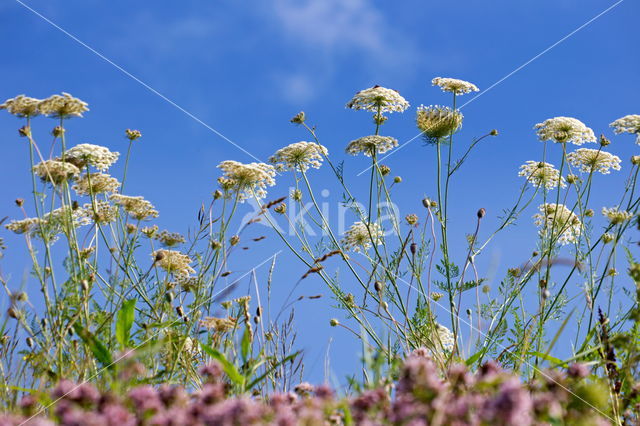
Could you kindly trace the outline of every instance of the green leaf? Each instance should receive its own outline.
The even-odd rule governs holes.
[[[245,327],[245,331],[242,338],[241,345],[241,355],[244,362],[246,362],[249,354],[251,343],[251,336],[248,327],[251,327],[248,324],[246,329]]]
[[[113,364],[111,354],[104,344],[97,339],[89,330],[83,327],[79,323],[75,323],[73,327],[77,335],[81,338],[83,342],[91,351],[96,359],[105,367],[111,368]]]
[[[217,350],[210,347],[201,342],[199,342],[203,350],[210,356],[221,364],[223,370],[232,381],[242,387],[245,382],[245,378],[241,375],[237,369],[231,362],[227,360],[225,356]]]
[[[538,357],[555,364],[554,366],[566,366],[566,362],[562,360],[552,356],[536,351],[531,351],[533,352],[528,352],[527,355],[530,355]]]
[[[480,350],[468,358],[465,362],[465,363],[467,366],[471,366],[473,364],[483,355],[485,351],[484,350]]]
[[[116,338],[122,349],[126,348],[128,345],[130,337],[130,333],[134,320],[135,310],[134,312],[136,300],[135,299],[131,299],[124,302],[120,310],[118,311],[116,325]]]

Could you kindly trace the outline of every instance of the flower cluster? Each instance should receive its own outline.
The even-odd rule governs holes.
[[[265,198],[267,194],[266,187],[275,185],[275,170],[274,166],[263,163],[254,163],[244,164],[236,161],[228,160],[220,163],[218,166],[225,175],[218,180],[222,187],[227,192],[232,191],[236,192],[240,202],[246,199],[254,196],[259,199]]]
[[[107,174],[101,173],[85,173],[77,179],[73,188],[78,195],[85,195],[116,192],[120,186],[120,182],[115,178]]]
[[[201,368],[202,387],[190,394],[181,386],[162,385],[158,387],[139,385],[123,395],[108,392],[102,393],[91,384],[75,384],[67,380],[60,381],[48,397],[55,402],[51,414],[58,424],[67,426],[80,424],[129,425],[135,424],[296,425],[358,424],[363,425],[439,424],[444,426],[493,425],[587,424],[597,426],[607,425],[607,390],[600,383],[588,381],[589,369],[582,365],[570,365],[567,372],[542,372],[527,383],[522,383],[519,378],[503,370],[493,362],[485,363],[475,374],[460,364],[451,365],[443,377],[433,361],[418,353],[408,357],[402,366],[393,394],[381,387],[364,391],[357,395],[340,400],[328,386],[303,383],[291,386],[296,392],[275,393],[263,398],[231,397],[222,367],[216,362]],[[31,418],[38,410],[38,398],[27,394],[20,403],[24,415],[1,414],[0,424],[13,425],[23,424],[54,425],[43,413]]]
[[[534,187],[544,187],[549,190],[556,188],[559,184],[563,189],[566,185],[564,178],[560,176],[559,171],[551,164],[543,162],[528,161],[520,167],[521,171],[519,172],[519,176],[524,176]]]
[[[110,166],[116,162],[119,156],[119,152],[111,152],[107,147],[86,143],[77,145],[71,148],[64,153],[64,161],[71,163],[80,169],[83,169],[90,165],[101,171],[106,171]]]
[[[431,106],[427,106],[421,105],[417,111],[416,122],[417,126],[428,140],[437,140],[450,135],[459,130],[462,125],[463,115],[458,110],[454,110],[448,107],[435,105]]]
[[[158,212],[153,205],[153,204],[146,200],[141,196],[128,196],[120,194],[113,194],[109,197],[115,204],[120,206],[133,218],[137,220],[143,220],[158,217]]]
[[[32,117],[36,116],[40,114],[38,106],[41,100],[23,95],[19,95],[14,98],[8,99],[2,104],[0,105],[0,109],[6,109],[10,114],[15,115],[19,117]]]
[[[376,85],[376,86],[360,91],[346,104],[347,108],[358,110],[364,110],[377,113],[394,112],[403,112],[409,107],[409,103],[395,90],[389,89]]]
[[[14,98],[8,99],[0,105],[0,109],[5,109],[11,114],[21,117],[34,117],[41,114],[55,118],[61,118],[82,117],[82,113],[89,110],[87,103],[63,91],[62,95],[53,95],[43,100],[25,96],[26,95],[19,95]]]
[[[596,142],[596,138],[594,132],[579,120],[571,117],[555,117],[544,121],[535,125],[536,133],[541,141],[552,141],[558,143],[572,143],[576,145],[581,145],[587,142]]]
[[[85,212],[85,216],[87,217],[95,223],[101,224],[108,223],[115,221],[117,217],[118,209],[117,207],[105,201],[101,200],[95,200],[94,203],[86,203],[83,207]]]
[[[544,236],[558,241],[562,245],[573,243],[577,243],[578,239],[581,234],[582,224],[578,216],[562,204],[553,204],[547,203],[539,206],[540,213],[534,215],[536,225],[541,227],[540,233]]]
[[[611,169],[616,170],[620,170],[621,166],[620,165],[621,161],[619,157],[610,153],[595,149],[581,148],[568,154],[567,157],[567,161],[572,165],[579,168],[579,170],[586,173],[599,172],[603,174],[609,174]]]
[[[169,273],[179,276],[186,276],[195,273],[195,270],[189,265],[193,262],[190,257],[178,251],[161,249],[153,252],[151,255],[157,265]]]
[[[56,159],[52,160],[46,160],[34,166],[33,170],[36,175],[39,176],[41,180],[50,182],[55,185],[59,185],[73,178],[79,174],[80,170],[74,165],[70,163]]]
[[[629,220],[633,217],[633,214],[630,212],[616,208],[610,208],[602,207],[602,213],[609,221],[612,225],[616,225],[621,224]]]
[[[459,95],[479,91],[477,86],[469,82],[460,79],[448,78],[437,77],[432,80],[432,85],[440,87],[444,91],[453,93]]]
[[[362,153],[366,156],[371,157],[375,154],[379,154],[384,153],[392,149],[398,145],[398,141],[394,138],[385,136],[374,135],[370,135],[352,141],[347,145],[346,152],[352,155],[356,155]]]
[[[328,152],[327,148],[317,143],[301,141],[287,146],[278,150],[268,161],[274,164],[277,170],[288,170],[286,169],[305,171],[310,167],[318,169],[321,165],[323,160],[323,156],[327,156]]]
[[[342,244],[346,250],[351,250],[355,252],[366,251],[372,246],[372,242],[376,245],[382,244],[382,239],[384,232],[380,226],[376,223],[372,223],[368,225],[360,221],[353,224],[345,233]]]
[[[171,232],[164,230],[156,234],[155,232],[153,237],[163,245],[167,247],[171,247],[180,244],[184,243],[186,241],[183,235],[179,233]]]
[[[614,134],[628,133],[636,135],[636,144],[640,145],[640,115],[628,115],[614,121],[610,125],[614,130]]]

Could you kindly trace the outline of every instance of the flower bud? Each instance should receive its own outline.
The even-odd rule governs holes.
[[[340,324],[338,320],[334,318],[333,317],[330,321],[330,326],[334,327],[339,325]]]
[[[279,203],[274,209],[275,212],[279,214],[285,214],[287,209],[287,207],[285,203]]]
[[[600,146],[604,147],[609,145],[611,143],[610,140],[605,137],[604,134],[601,134],[599,140]]]
[[[34,342],[33,338],[29,337],[26,338],[26,343],[29,348],[33,348],[34,346]]]
[[[634,165],[640,165],[640,155],[636,155],[631,157],[631,163]]]
[[[485,216],[486,212],[487,211],[483,208],[480,208],[477,212],[477,216],[480,220],[481,219]]]
[[[417,252],[417,247],[418,247],[417,243],[412,243],[410,246],[410,251],[412,255],[415,255]]]
[[[26,125],[18,129],[18,132],[21,137],[30,137],[31,135],[31,131],[30,126],[26,126]]]
[[[290,121],[291,123],[298,124],[302,124],[305,122],[306,118],[304,111],[301,111],[293,117]]]
[[[214,201],[215,200],[216,200],[222,197],[223,194],[222,193],[220,190],[216,190],[213,194]]]
[[[140,131],[138,130],[126,129],[125,132],[126,137],[131,141],[135,140],[141,137],[142,136]]]
[[[385,165],[380,165],[380,172],[382,176],[387,176],[391,171],[390,167]]]
[[[57,125],[59,126],[54,127],[51,133],[52,133],[53,136],[57,138],[57,137],[61,137],[64,135],[65,131],[65,129],[61,126]]]
[[[490,133],[491,136],[497,136],[499,133],[497,129],[492,129]]]
[[[400,183],[402,182],[402,178],[400,176],[396,176],[393,181],[395,182],[393,183]]]
[[[237,245],[240,241],[240,237],[237,235],[235,235],[231,237],[229,241],[231,245],[232,246],[233,246]]]
[[[379,281],[375,281],[374,284],[374,288],[378,293],[382,292],[382,291],[384,287],[383,283]]]
[[[19,207],[22,207],[24,203],[24,199],[20,198],[18,198],[15,200],[15,204]]]

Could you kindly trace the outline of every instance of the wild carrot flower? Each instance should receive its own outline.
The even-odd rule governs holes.
[[[143,136],[139,130],[126,129],[125,131],[125,135],[128,140],[132,141],[138,139]]]
[[[536,225],[541,227],[540,236],[546,236],[553,239],[557,239],[562,246],[571,243],[576,243],[581,233],[581,222],[577,215],[570,210],[563,204],[551,204],[547,203],[539,206],[540,213],[534,215]]]
[[[439,343],[436,347],[438,348],[440,343],[445,351],[449,351],[453,350],[455,342],[453,333],[446,327],[436,322],[436,330],[438,335]]]
[[[640,115],[628,115],[614,121],[610,125],[614,130],[614,134],[628,133],[636,135],[636,144],[640,145]]]
[[[116,192],[120,186],[120,182],[115,178],[107,174],[101,173],[91,173],[89,174],[85,173],[77,179],[73,188],[78,195],[85,195],[112,192]]]
[[[228,160],[220,163],[218,167],[223,171],[224,175],[219,181],[222,187],[227,191],[233,190],[237,192],[239,201],[241,202],[248,198],[254,196],[259,199],[265,198],[267,194],[266,187],[275,185],[274,177],[276,172],[274,166],[263,163],[254,163],[244,164],[236,161]]]
[[[14,220],[5,225],[6,229],[13,232],[17,234],[28,234],[39,222],[39,218],[24,218],[26,219]]]
[[[616,225],[621,224],[629,220],[633,217],[633,214],[630,212],[616,208],[610,208],[602,207],[602,213],[609,221],[612,225]]]
[[[463,116],[458,110],[454,110],[448,107],[440,106],[436,105],[428,106],[421,105],[417,111],[416,122],[417,126],[423,133],[426,138],[430,140],[436,140],[450,135],[458,131],[462,124]]]
[[[579,120],[571,117],[557,117],[548,119],[541,123],[536,124],[534,127],[538,136],[541,141],[552,141],[558,143],[566,143],[570,142],[576,145],[581,145],[587,142],[596,142],[596,138],[594,132]]]
[[[90,165],[101,171],[106,171],[110,166],[116,162],[119,156],[119,152],[111,152],[108,148],[97,145],[84,143],[74,146],[65,152],[63,160],[73,164],[80,169],[84,169],[88,165]]]
[[[117,213],[118,209],[113,205],[105,201],[101,200],[95,200],[95,205],[92,203],[87,203],[83,206],[86,216],[95,223],[101,224],[108,223],[115,221],[117,217]]]
[[[120,194],[113,194],[109,197],[114,203],[120,206],[132,217],[137,220],[143,220],[158,217],[158,212],[152,204],[141,196],[128,196]]]
[[[8,99],[2,104],[0,105],[0,109],[6,109],[9,113],[19,117],[34,117],[40,114],[38,106],[41,100],[23,95],[19,95],[14,98]]]
[[[363,90],[355,94],[353,98],[345,105],[350,109],[384,113],[387,112],[403,112],[409,107],[409,103],[395,90],[389,89],[377,85]]]
[[[171,273],[177,276],[186,276],[195,273],[195,270],[189,265],[193,262],[190,257],[178,251],[161,249],[153,252],[151,256],[159,267],[165,270],[166,272]]]
[[[170,247],[186,242],[185,238],[181,234],[167,231],[168,230],[164,230],[159,233],[153,237],[166,247]]]
[[[375,153],[379,154],[384,153],[392,149],[398,145],[398,141],[394,138],[390,137],[375,135],[367,136],[351,141],[347,146],[346,152],[352,155],[356,155],[362,152],[365,156],[372,157]]]
[[[448,78],[437,77],[432,80],[432,85],[440,87],[444,92],[451,92],[460,95],[472,92],[476,92],[479,91],[478,87],[471,83],[460,79]]]
[[[61,118],[82,117],[82,113],[88,111],[88,104],[79,99],[74,97],[68,93],[62,92],[62,95],[53,95],[48,98],[43,100],[38,104],[38,108],[41,114],[55,118]]]
[[[620,165],[621,161],[619,157],[610,153],[595,149],[581,148],[568,154],[567,157],[567,161],[574,166],[579,168],[581,171],[586,173],[599,172],[603,174],[609,174],[611,169],[616,170],[620,170],[621,166]]]
[[[326,147],[317,143],[301,141],[287,146],[278,150],[268,161],[273,163],[277,170],[288,170],[286,169],[305,171],[310,167],[319,169],[323,160],[323,156],[329,155]]]
[[[292,188],[291,187],[289,195],[291,199],[297,202],[298,202],[302,201],[303,195],[302,191],[300,189]]]
[[[371,247],[372,240],[375,245],[381,245],[384,233],[380,226],[376,223],[373,223],[368,226],[364,223],[360,221],[357,221],[346,231],[342,243],[346,250],[351,250],[355,252],[366,251]]]
[[[34,166],[33,169],[34,173],[39,176],[41,180],[50,182],[56,185],[58,185],[78,175],[80,171],[75,165],[55,159],[53,160],[46,160]]]
[[[564,178],[560,176],[559,171],[551,164],[543,162],[528,161],[520,167],[521,170],[518,175],[525,177],[533,186],[538,187],[544,186],[548,190],[555,188],[560,184],[561,188],[567,187]]]

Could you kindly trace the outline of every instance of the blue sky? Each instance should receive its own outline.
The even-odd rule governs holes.
[[[337,160],[345,159],[346,179],[364,199],[368,182],[367,175],[356,176],[368,164],[364,158],[346,158],[342,151],[348,141],[373,132],[370,115],[343,107],[355,92],[375,84],[397,89],[413,106],[406,113],[393,115],[381,132],[404,142],[415,136],[414,108],[421,104],[449,104],[450,98],[429,84],[435,76],[463,78],[485,90],[612,5],[614,1],[421,1],[315,0],[136,2],[123,1],[23,0],[29,6],[257,158],[265,161],[278,147],[308,138],[302,129],[290,125],[289,118],[302,109],[317,128],[322,142]],[[138,128],[144,135],[135,150],[127,186],[131,195],[143,195],[160,209],[160,226],[183,233],[194,222],[198,207],[215,190],[216,166],[221,160],[255,161],[248,155],[14,0],[5,0],[0,7],[0,46],[4,55],[0,69],[0,96],[4,99],[23,93],[38,98],[65,91],[90,103],[91,112],[69,124],[69,135],[75,143],[90,142],[125,152],[124,128]],[[540,159],[542,146],[532,130],[534,124],[558,115],[578,117],[597,132],[612,136],[608,123],[624,115],[637,113],[640,92],[637,19],[640,9],[637,0],[624,1],[466,106],[464,127],[457,137],[456,151],[461,152],[471,139],[496,127],[501,135],[482,144],[455,179],[452,206],[453,245],[463,257],[464,235],[473,231],[475,212],[481,207],[487,208],[486,233],[497,223],[497,216],[514,202],[519,187],[518,168],[524,161]],[[343,331],[329,328],[328,299],[298,308],[299,340],[307,352],[309,378],[322,379],[322,360],[330,338],[334,374],[340,379],[357,364],[357,347]],[[420,201],[424,195],[435,196],[433,150],[417,140],[384,161],[405,181],[395,191],[403,214],[422,213]],[[18,215],[12,200],[29,195],[27,146],[15,133],[21,122],[5,114],[1,118],[0,217]],[[522,263],[533,249],[536,230],[531,221],[534,208],[517,225],[495,241],[482,260],[485,276]],[[631,136],[616,137],[610,150],[623,159],[623,171],[599,179],[594,206],[611,205],[619,197],[606,189],[620,186],[628,172],[628,158],[638,152]],[[3,232],[9,246],[2,268],[16,286],[27,265],[20,239]],[[252,258],[239,260],[238,269],[247,269],[283,247],[269,229],[257,227],[255,235],[267,234],[269,243],[254,249]],[[283,253],[277,293],[288,294],[290,271],[302,275],[305,269]],[[328,189],[335,207],[339,193],[326,168],[312,173],[317,189]],[[319,280],[305,280],[302,294],[328,293]],[[274,197],[287,194],[287,176],[270,192]],[[33,126],[43,134],[55,124],[42,118]]]

